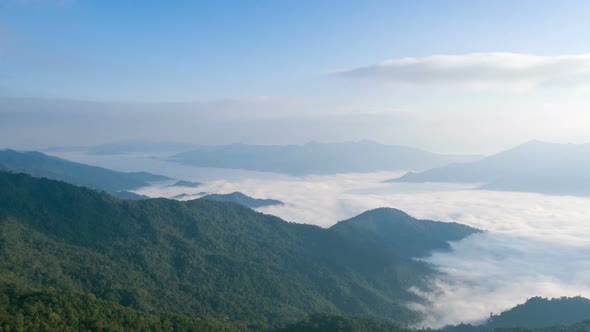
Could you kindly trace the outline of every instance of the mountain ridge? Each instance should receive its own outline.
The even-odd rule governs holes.
[[[388,145],[366,140],[355,142],[327,143],[311,142],[301,145],[263,145],[235,144],[215,146],[202,146],[190,151],[177,154],[167,160],[194,166],[206,167],[230,168],[281,173],[295,175],[318,174],[327,174],[347,172],[367,172],[393,170],[424,169],[435,166],[440,166],[456,160],[472,160],[479,157],[470,156],[442,155],[415,148],[398,145]]]
[[[477,189],[488,190],[529,192],[558,195],[590,196],[590,175],[587,171],[590,167],[590,144],[565,144],[531,141],[513,148],[474,162],[466,163],[455,163],[417,173],[409,172],[397,179],[388,180],[387,182],[450,182],[475,183],[480,185]]]
[[[426,264],[415,261],[403,253],[379,252],[382,244],[368,243],[360,248],[348,236],[316,226],[290,223],[275,217],[259,213],[238,204],[201,200],[182,202],[162,198],[133,201],[118,199],[107,194],[53,180],[34,178],[26,174],[0,173],[0,236],[0,276],[16,278],[34,287],[53,287],[86,293],[91,292],[104,299],[147,312],[196,312],[266,325],[295,320],[313,312],[330,312],[346,314],[365,314],[409,323],[419,319],[419,314],[409,310],[402,304],[408,300],[419,300],[406,289],[423,283],[421,279],[436,272]],[[410,237],[420,238],[420,233],[406,233]]]
[[[244,194],[240,192],[233,192],[226,194],[209,194],[202,197],[199,199],[211,200],[225,202],[232,202],[246,206],[252,208],[258,208],[267,206],[280,205],[284,204],[282,201],[273,199],[266,199],[254,198]]]
[[[131,198],[136,199],[143,198],[139,195],[133,194],[130,190],[150,185],[151,182],[170,180],[170,178],[164,176],[143,172],[120,172],[100,167],[83,164],[70,161],[35,151],[25,151],[21,152],[9,149],[4,149],[0,151],[0,163],[5,171],[20,172],[39,177],[62,181],[98,190],[103,190],[122,198]]]

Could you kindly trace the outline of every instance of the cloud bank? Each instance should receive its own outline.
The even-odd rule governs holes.
[[[372,65],[339,72],[335,75],[357,79],[364,79],[414,85],[443,85],[476,88],[503,87],[518,88],[530,88],[548,86],[577,86],[590,84],[590,54],[553,56],[545,56],[509,53],[472,53],[461,55],[439,55],[417,58],[405,58],[388,60]]]
[[[590,298],[590,198],[561,196],[547,196],[539,194],[472,190],[464,185],[444,184],[409,184],[380,182],[397,175],[391,172],[297,177],[230,170],[211,170],[166,163],[149,158],[126,162],[129,168],[104,159],[102,166],[128,171],[145,169],[152,172],[164,171],[168,176],[180,176],[187,180],[206,182],[203,186],[195,188],[172,188],[165,186],[144,188],[140,193],[152,196],[170,197],[184,193],[199,197],[199,192],[227,193],[239,191],[253,197],[278,199],[285,202],[285,206],[269,206],[258,210],[290,221],[310,223],[326,227],[370,209],[381,207],[391,207],[403,210],[416,217],[445,221],[456,221],[488,231],[452,244],[453,252],[436,253],[424,260],[437,265],[441,274],[430,281],[433,290],[412,289],[426,300],[422,304],[408,304],[426,315],[423,325],[437,327],[445,324],[465,322],[477,323],[489,317],[490,312],[497,313],[510,308],[534,296],[556,297],[582,295]]]
[[[263,179],[250,179],[230,181],[216,180],[206,185],[203,189],[222,192],[241,191],[253,196],[276,198],[286,202],[285,206],[266,207],[258,210],[276,215],[288,220],[328,226],[367,210],[379,207],[390,207],[402,209],[415,217],[446,221],[455,221],[487,230],[488,231],[453,244],[453,252],[436,253],[425,260],[438,266],[441,275],[431,280],[432,290],[413,289],[426,300],[425,304],[408,304],[425,314],[424,326],[436,327],[463,322],[478,323],[487,318],[491,312],[500,313],[534,296],[556,297],[580,295],[590,297],[590,223],[590,198],[547,196],[538,194],[468,190],[458,185],[387,185],[379,182],[389,174],[373,173],[369,174],[348,174],[267,180]]]

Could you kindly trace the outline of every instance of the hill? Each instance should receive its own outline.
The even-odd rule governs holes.
[[[484,184],[479,188],[487,190],[518,191],[560,195],[573,195],[586,196],[590,195],[590,175],[587,171],[590,167],[590,144],[558,144],[533,141],[475,162],[465,163],[458,163],[417,173],[411,172],[399,178],[389,181],[396,182],[459,182]]]
[[[246,206],[252,208],[257,208],[266,206],[279,205],[284,204],[281,201],[272,199],[261,199],[253,198],[242,193],[238,192],[234,192],[227,194],[211,194],[201,197],[201,199],[217,201],[224,202],[232,202]]]
[[[332,226],[331,230],[358,246],[362,246],[368,243],[380,244],[375,249],[382,253],[400,254],[410,257],[419,257],[426,256],[433,250],[446,251],[451,249],[448,241],[457,241],[469,235],[480,232],[480,230],[456,223],[450,223],[427,220],[418,220],[399,210],[387,208],[380,208],[365,212],[355,217],[338,223]]]
[[[135,199],[144,198],[127,191],[150,185],[150,182],[169,180],[170,178],[164,176],[152,174],[144,172],[134,172],[128,173],[115,171],[99,167],[82,164],[43,154],[39,152],[21,152],[7,149],[5,150],[0,150],[0,159],[1,169],[25,173],[34,176],[63,181],[73,184],[99,190],[103,190],[122,198],[131,198]]]
[[[359,242],[343,232],[308,225],[289,223],[278,218],[256,212],[240,205],[199,199],[185,202],[164,199],[120,200],[106,194],[56,181],[35,178],[22,174],[0,173],[0,261],[0,277],[16,279],[32,287],[53,287],[75,292],[94,293],[97,297],[147,312],[213,315],[263,325],[276,325],[302,318],[308,313],[321,312],[374,316],[409,323],[419,321],[419,315],[402,305],[406,300],[418,300],[406,290],[411,286],[420,285],[424,277],[435,272],[426,264],[413,260],[402,252],[378,252],[385,244],[370,242],[358,247]],[[404,231],[406,237],[416,242],[422,242],[424,233],[407,226]],[[426,240],[424,250],[438,248]],[[409,218],[401,222],[423,223]],[[474,230],[465,227],[465,235]]]
[[[500,314],[491,317],[484,326],[494,328],[521,327],[536,328],[557,325],[568,325],[585,321],[590,320],[590,299],[579,297],[566,297],[550,299],[538,297],[529,298],[524,304],[517,305],[517,306]]]
[[[330,143],[320,143],[314,142],[303,145],[290,145],[282,146],[237,144],[217,146],[202,146],[190,151],[177,154],[169,159],[173,161],[195,166],[204,167],[230,168],[283,173],[295,175],[316,174],[327,174],[347,172],[367,172],[393,170],[424,169],[440,166],[456,161],[474,160],[474,156],[455,156],[441,155],[413,148],[393,145],[385,145],[370,141]]]

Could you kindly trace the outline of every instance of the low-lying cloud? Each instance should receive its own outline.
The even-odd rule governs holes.
[[[259,211],[279,216],[287,220],[329,226],[338,221],[377,207],[390,207],[402,209],[415,217],[446,221],[455,221],[488,230],[482,233],[452,244],[453,252],[436,253],[425,260],[438,266],[441,275],[430,281],[433,290],[412,290],[426,299],[426,304],[408,304],[425,314],[424,326],[438,327],[443,325],[464,322],[477,323],[486,319],[491,312],[497,314],[534,296],[556,297],[580,295],[590,297],[590,223],[590,198],[550,196],[536,194],[471,190],[459,185],[385,184],[379,182],[392,174],[372,173],[368,174],[348,174],[267,180],[261,179],[249,179],[233,181],[215,180],[200,188],[214,192],[240,191],[255,197],[281,199],[286,205],[261,208]]]
[[[335,75],[357,79],[364,79],[415,85],[442,85],[475,88],[503,87],[514,88],[531,88],[545,86],[577,86],[590,84],[590,54],[553,56],[545,56],[509,53],[472,53],[461,55],[439,55],[417,58],[405,58],[388,60],[372,65],[339,72]]]
[[[439,326],[451,323],[467,322],[476,323],[486,319],[491,312],[499,313],[534,296],[556,297],[582,295],[590,298],[590,198],[561,196],[546,196],[540,194],[473,190],[463,185],[449,184],[409,184],[380,182],[400,174],[390,173],[344,174],[299,177],[228,170],[208,170],[144,159],[123,170],[140,170],[150,165],[147,170],[158,173],[158,169],[169,175],[206,183],[198,188],[183,188],[163,186],[145,188],[139,192],[149,195],[169,197],[184,193],[192,195],[184,199],[199,197],[199,192],[227,193],[237,191],[259,198],[272,198],[282,200],[286,205],[265,207],[257,210],[291,221],[309,223],[326,227],[370,209],[381,207],[389,207],[401,209],[416,217],[444,221],[456,221],[488,231],[452,244],[452,252],[437,252],[424,260],[436,265],[442,273],[430,282],[432,290],[412,289],[425,299],[425,304],[408,304],[426,315],[424,326]],[[122,169],[121,165],[104,161],[103,166]]]

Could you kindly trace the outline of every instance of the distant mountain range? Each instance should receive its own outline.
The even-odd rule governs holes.
[[[474,162],[462,163],[457,163],[417,173],[410,172],[400,178],[389,181],[396,182],[457,182],[482,184],[480,189],[491,190],[533,192],[546,194],[590,196],[590,144],[560,144],[532,141],[512,149]]]
[[[15,172],[21,172],[34,176],[63,181],[73,184],[99,190],[103,190],[121,198],[132,199],[146,198],[144,196],[138,195],[128,191],[149,185],[153,182],[171,180],[167,177],[143,172],[132,172],[128,173],[115,171],[100,167],[86,165],[43,154],[39,152],[21,152],[8,149],[0,150],[0,169]]]
[[[201,199],[217,201],[224,202],[232,202],[246,206],[252,208],[257,208],[266,206],[279,205],[284,204],[281,201],[272,199],[261,199],[253,198],[242,193],[238,192],[234,192],[227,194],[211,194],[201,197]]]
[[[188,143],[165,141],[158,141],[138,140],[125,140],[105,143],[92,146],[63,146],[47,147],[39,150],[47,153],[58,152],[84,152],[93,155],[120,155],[134,153],[178,153],[184,151],[189,151],[199,146],[197,145]]]
[[[452,162],[470,161],[478,159],[478,156],[467,156],[441,155],[414,148],[392,145],[386,145],[370,141],[331,143],[320,143],[314,142],[303,145],[288,145],[282,146],[237,144],[217,146],[201,146],[191,151],[180,153],[173,156],[168,160],[200,167],[230,168],[291,174],[295,175],[316,174],[328,174],[346,172],[365,172],[395,170],[421,170],[445,165]]]
[[[122,141],[107,143],[90,147],[86,149],[87,153],[97,155],[110,155],[134,153],[167,152],[175,152],[188,151],[197,147],[194,144],[177,142],[160,142],[137,140],[128,140],[126,141]]]

